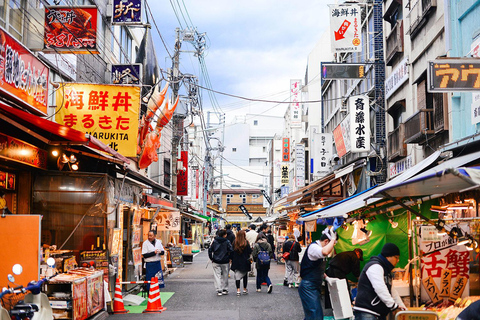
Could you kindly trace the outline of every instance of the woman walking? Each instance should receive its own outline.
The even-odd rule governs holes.
[[[267,238],[264,233],[259,233],[254,247],[252,255],[256,263],[257,274],[256,283],[257,292],[261,292],[261,284],[266,282],[268,286],[267,293],[272,293],[273,287],[268,274],[270,267],[270,260],[273,256],[273,252],[270,244],[268,243]]]
[[[237,296],[241,296],[240,285],[240,281],[243,280],[243,295],[248,293],[247,285],[248,281],[248,272],[251,271],[251,265],[250,256],[252,252],[251,246],[246,239],[246,233],[243,229],[237,232],[235,240],[233,244],[233,249],[231,269],[235,272],[235,280],[237,291]]]

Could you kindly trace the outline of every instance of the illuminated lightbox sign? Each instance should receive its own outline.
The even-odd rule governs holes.
[[[429,92],[443,92],[466,91],[480,91],[480,61],[477,59],[440,59],[438,60],[430,61],[427,71],[427,83]]]
[[[330,79],[358,79],[365,78],[365,70],[366,64],[357,64],[335,63],[321,63],[321,75],[323,80]]]

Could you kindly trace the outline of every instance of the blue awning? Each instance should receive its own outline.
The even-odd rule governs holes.
[[[464,167],[470,164],[478,165],[480,158],[480,151],[463,156],[450,159],[422,173],[404,181],[398,182],[376,192],[373,196],[379,196],[381,192],[385,192],[394,197],[422,196],[423,195],[441,195],[451,193],[464,191],[465,189],[476,188],[480,183],[479,175],[480,167]]]

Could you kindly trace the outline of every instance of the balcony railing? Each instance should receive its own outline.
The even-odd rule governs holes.
[[[396,161],[407,156],[407,148],[405,142],[405,124],[401,123],[398,127],[388,134],[388,161]]]
[[[433,136],[435,132],[434,128],[433,109],[422,109],[405,121],[405,143],[410,144],[416,143],[421,144]]]
[[[392,30],[386,39],[386,64],[391,66],[392,61],[397,54],[403,52],[404,48],[404,41],[403,24],[403,20],[397,20],[397,22]]]
[[[411,7],[411,9],[407,16],[409,19],[409,29],[408,33],[412,39],[415,37],[426,22],[426,18],[430,11],[434,9],[436,5],[437,0],[412,0],[408,2]]]

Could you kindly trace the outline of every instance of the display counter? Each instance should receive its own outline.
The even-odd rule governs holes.
[[[45,284],[45,291],[50,301],[53,311],[54,319],[64,319],[83,320],[95,314],[104,308],[104,293],[103,270],[94,270],[83,268],[79,268],[68,271],[68,273],[60,274],[50,280],[47,286]]]

